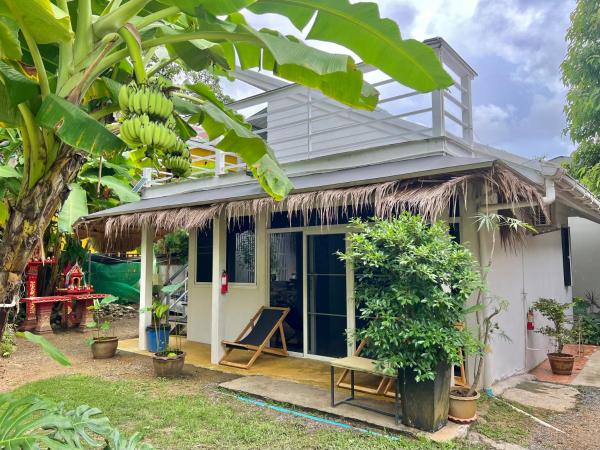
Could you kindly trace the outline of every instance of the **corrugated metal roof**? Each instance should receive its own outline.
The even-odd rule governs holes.
[[[300,175],[291,177],[291,181],[295,185],[294,193],[361,185],[400,179],[412,178],[424,175],[432,175],[478,169],[491,166],[495,160],[490,158],[475,158],[443,156],[429,156],[427,157],[382,163],[373,165]],[[262,197],[267,196],[257,181],[253,180],[248,182],[216,188],[188,192],[181,194],[146,199],[105,210],[86,216],[85,219],[99,218],[139,212],[159,210],[209,204]]]

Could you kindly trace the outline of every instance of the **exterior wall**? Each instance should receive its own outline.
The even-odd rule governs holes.
[[[267,254],[267,242],[265,218],[261,217],[256,224],[256,277],[255,284],[230,283],[228,292],[224,297],[224,339],[234,340],[244,327],[261,306],[268,305],[269,300],[266,274]],[[210,344],[211,334],[211,283],[197,283],[195,278],[196,274],[196,242],[197,234],[194,230],[190,233],[189,246],[189,272],[190,276],[188,302],[188,331],[188,340]]]
[[[564,287],[561,237],[560,230],[527,237],[524,247],[513,251],[497,246],[488,279],[490,294],[509,301],[509,309],[498,316],[499,328],[510,338],[510,342],[497,335],[493,337],[487,371],[486,385],[534,367],[544,360],[548,351],[552,348],[549,339],[533,331],[526,331],[526,313],[530,306],[540,297],[554,298],[563,302],[571,302],[572,294],[570,287]],[[543,325],[543,319],[536,312],[535,317],[536,330]],[[489,249],[492,241],[489,236],[486,244]]]
[[[573,295],[577,297],[585,297],[588,292],[594,292],[597,303],[600,299],[600,233],[600,225],[589,220],[577,217],[569,218],[569,225],[571,229],[571,243],[573,282]]]
[[[533,302],[541,297],[552,297],[568,303],[572,297],[571,289],[564,286],[562,260],[561,233],[557,231],[527,237],[525,246],[516,251],[504,250],[498,242],[491,271],[488,277],[489,295],[508,300],[509,308],[498,317],[500,328],[511,340],[506,340],[497,335],[492,338],[491,350],[486,366],[485,384],[489,385],[496,381],[533,368],[542,361],[551,347],[548,339],[538,333],[526,331],[526,312]],[[224,300],[224,339],[234,339],[260,307],[269,303],[267,264],[268,250],[266,217],[261,217],[256,226],[256,283],[251,285],[231,283]],[[196,283],[196,232],[190,232],[189,269],[188,340],[211,344],[211,283]],[[481,258],[480,237],[475,225],[467,221],[475,205],[470,202],[468,211],[461,205],[461,242],[472,250],[476,258]],[[483,242],[484,253],[491,248],[491,239],[488,235]],[[535,319],[536,329],[543,325],[541,317],[537,313]],[[474,327],[474,315],[467,320],[469,327]],[[472,361],[469,361],[469,372],[473,371]]]

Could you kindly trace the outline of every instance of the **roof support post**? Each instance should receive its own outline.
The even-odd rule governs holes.
[[[225,313],[224,309],[225,295],[221,293],[221,278],[222,274],[226,269],[226,248],[227,226],[226,220],[223,214],[213,218],[213,256],[212,279],[211,312],[211,363],[218,364],[224,354],[224,349],[222,342],[224,338],[224,329]]]
[[[149,225],[143,225],[141,232],[141,263],[140,286],[140,310],[145,311],[139,314],[139,339],[138,343],[140,350],[147,350],[146,326],[151,325],[151,314],[150,310],[145,310],[152,305],[153,264],[153,251],[154,231]]]

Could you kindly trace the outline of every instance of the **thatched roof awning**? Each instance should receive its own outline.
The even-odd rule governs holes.
[[[309,214],[317,214],[322,225],[336,224],[340,207],[345,214],[349,208],[356,212],[371,207],[377,217],[389,217],[406,210],[422,214],[426,220],[434,220],[445,215],[453,199],[466,199],[471,182],[479,181],[498,193],[506,203],[526,203],[544,208],[541,194],[537,186],[527,181],[501,163],[488,168],[466,172],[398,180],[341,188],[317,190],[292,194],[280,203],[269,197],[262,197],[244,200],[217,202],[209,205],[191,206],[100,217],[91,217],[78,223],[76,228],[79,237],[91,237],[102,251],[122,251],[132,249],[139,245],[142,227],[147,225],[154,229],[158,237],[179,229],[204,228],[215,216],[224,214],[226,218],[284,211],[301,214],[308,220]]]

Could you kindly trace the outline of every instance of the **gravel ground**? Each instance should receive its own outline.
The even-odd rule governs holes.
[[[600,389],[579,387],[580,395],[575,409],[551,417],[548,422],[566,433],[563,434],[539,425],[532,434],[530,449],[535,450],[585,450],[600,449],[600,408]]]
[[[42,352],[39,347],[23,339],[19,339],[17,351],[9,358],[0,358],[0,392],[12,390],[21,385],[34,381],[64,374],[82,374],[100,376],[113,380],[150,378],[154,377],[151,360],[143,356],[119,351],[114,359],[96,360],[92,358],[91,351],[84,341],[89,332],[83,333],[73,330],[68,331],[45,335],[48,340],[65,353],[72,363],[72,367],[62,367]],[[238,377],[227,374],[186,365],[181,382],[174,385],[187,389],[191,386],[204,389]],[[116,334],[121,338],[125,339],[137,337],[138,331],[138,318],[131,318],[114,322]]]

